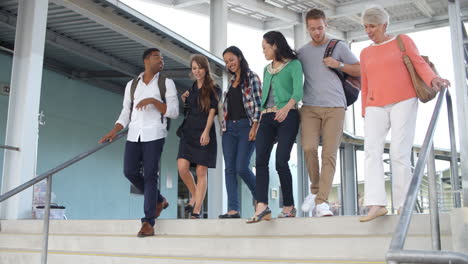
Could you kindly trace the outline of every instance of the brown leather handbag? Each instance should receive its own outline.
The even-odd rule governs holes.
[[[426,85],[426,84],[418,74],[415,69],[410,58],[406,53],[406,49],[402,40],[398,34],[397,39],[398,45],[402,53],[402,57],[406,67],[410,75],[413,85],[415,91],[418,98],[421,102],[425,103],[433,99],[437,95],[438,91],[434,88]],[[421,56],[430,67],[435,74],[438,75],[437,71],[433,63],[429,60],[428,56]]]

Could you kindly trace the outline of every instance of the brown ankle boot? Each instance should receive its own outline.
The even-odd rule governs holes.
[[[155,236],[154,235],[154,228],[147,222],[143,222],[140,230],[137,235],[139,237]]]

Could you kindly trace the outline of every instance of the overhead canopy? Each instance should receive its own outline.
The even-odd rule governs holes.
[[[329,28],[328,33],[341,39],[359,41],[367,39],[360,22],[360,14],[368,5],[378,4],[384,7],[389,14],[391,19],[389,29],[390,33],[405,33],[431,29],[448,25],[448,0],[227,0],[229,11],[228,16],[230,21],[265,31],[281,29],[286,32],[292,31],[292,26],[303,23],[303,13],[312,8],[319,8],[324,10],[329,20]],[[209,0],[144,0],[148,2],[156,2],[177,8],[183,9],[208,15]],[[468,17],[468,1],[461,1],[461,7],[463,15]]]
[[[125,82],[143,70],[141,55],[147,47],[158,47],[165,57],[165,70],[176,82],[178,87],[185,88],[191,84],[189,77],[189,61],[191,54],[200,53],[208,57],[216,75],[221,77],[224,64],[222,60],[172,31],[117,0],[50,0],[47,23],[45,55],[45,67],[74,78],[79,79],[109,90],[122,93]],[[279,0],[227,0],[229,21],[264,30],[282,29],[287,34],[292,31],[293,26],[302,23],[304,12],[315,7],[324,9],[329,19],[329,34],[342,39],[358,41],[366,38],[359,19],[360,13],[369,4],[379,4],[384,6],[391,16],[389,31],[393,33],[411,32],[444,26],[448,25],[447,0]],[[1,0],[0,5],[0,51],[12,52],[14,45],[18,0]],[[144,0],[150,3],[155,2],[208,15],[210,0]],[[462,13],[468,18],[468,1],[461,1]]]
[[[165,73],[175,80],[178,87],[182,88],[191,86],[189,61],[192,54],[200,53],[208,57],[215,75],[221,76],[225,62],[198,46],[131,8],[117,1],[109,0],[50,0],[48,12],[44,66],[73,78],[82,80],[115,92],[122,93],[126,82],[132,77],[143,71],[142,54],[144,50],[150,47],[155,47],[161,50],[165,59]],[[18,0],[1,0],[0,5],[0,51],[11,52],[14,48],[15,33],[18,5]]]

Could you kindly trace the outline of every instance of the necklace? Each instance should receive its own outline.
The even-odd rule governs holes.
[[[287,60],[281,64],[276,68],[273,68],[273,62],[267,66],[267,70],[269,73],[273,75],[279,73],[291,60],[287,59],[289,60]]]

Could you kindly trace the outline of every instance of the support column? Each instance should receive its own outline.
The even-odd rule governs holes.
[[[341,161],[341,172],[342,180],[341,178],[342,186],[342,211],[343,215],[357,215],[358,210],[357,191],[356,163],[356,156],[355,149],[354,145],[348,143],[344,143],[344,148],[340,149]]]
[[[296,50],[296,51],[300,48],[307,43],[307,39],[308,39],[305,21],[305,15],[306,14],[302,13],[302,18],[301,23],[293,26],[294,28],[294,46]]]
[[[455,86],[456,94],[456,102],[458,114],[458,123],[460,142],[460,151],[461,169],[463,192],[464,201],[463,206],[468,208],[468,128],[468,122],[465,121],[468,119],[468,96],[466,68],[464,58],[465,58],[463,45],[461,12],[460,7],[460,0],[448,0],[448,9],[450,26],[451,32],[452,52],[454,67],[455,83],[451,84]]]
[[[227,197],[225,189],[222,144],[221,136],[217,132],[217,161],[215,169],[209,169],[208,184],[208,218],[216,218],[227,210]],[[227,0],[210,0],[210,51],[216,56],[221,57],[222,53],[227,46]],[[227,88],[227,78],[228,80],[227,72],[224,72],[223,75],[221,87],[224,92]],[[217,131],[219,132],[219,124],[216,124]]]
[[[2,194],[35,177],[36,171],[38,132],[38,116],[42,76],[45,39],[48,4],[48,0],[19,0],[15,42],[13,61],[6,133],[6,145],[19,147],[21,151],[6,150],[4,158],[2,188]],[[0,218],[11,219],[31,218],[32,194],[31,188],[7,200],[2,204]]]
[[[210,50],[215,56],[221,57],[222,53],[227,46],[227,11],[228,9],[227,4],[227,0],[210,0]]]

